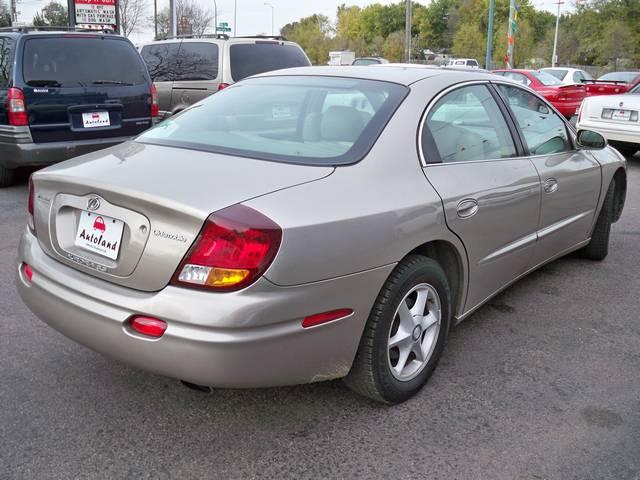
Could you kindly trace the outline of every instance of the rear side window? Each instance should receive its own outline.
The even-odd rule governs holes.
[[[478,66],[478,63],[474,60],[467,60],[467,66],[474,66],[472,67]]]
[[[426,123],[427,131],[422,132],[423,151],[427,154],[431,141],[435,144],[440,159],[443,163],[507,158],[518,155],[508,126],[496,102],[485,85],[475,85],[454,90],[440,99],[429,112]]]
[[[8,86],[9,81],[11,77],[11,70],[13,55],[12,40],[8,38],[0,37],[0,87],[4,87]]]
[[[546,73],[553,76],[560,80],[563,80],[566,75],[568,71],[565,69],[545,69],[542,71]]]
[[[174,81],[177,70],[177,61],[180,44],[177,42],[173,43],[163,43],[144,46],[141,53],[146,64],[150,75],[153,82],[159,82]]]
[[[24,81],[31,86],[72,86],[98,84],[129,85],[137,85],[146,83],[146,69],[140,56],[131,43],[118,39],[98,36],[90,38],[69,36],[71,37],[60,37],[30,38],[25,43],[23,61],[23,69]]]
[[[213,95],[153,128],[137,138],[140,142],[182,147],[281,162],[317,165],[334,165],[355,163],[364,157],[408,91],[407,87],[389,82],[344,78],[273,76],[246,80]]]
[[[310,65],[309,61],[301,49],[295,45],[277,43],[257,43],[238,44],[230,45],[230,52],[231,75],[234,81],[238,81],[244,78],[260,73],[287,68],[306,66]]]
[[[189,81],[202,80],[213,80],[217,78],[218,74],[218,45],[213,43],[207,43],[183,42],[181,45],[177,62],[176,76],[175,80]]]
[[[520,88],[501,84],[497,86],[506,98],[521,129],[531,155],[547,155],[573,150],[564,121],[550,108],[536,96]]]

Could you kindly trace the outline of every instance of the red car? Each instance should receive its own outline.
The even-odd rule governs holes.
[[[513,70],[496,70],[492,72],[518,82],[529,87],[540,94],[552,104],[563,115],[567,118],[573,117],[576,113],[586,95],[586,90],[585,86],[580,84],[572,85],[568,85],[564,84],[554,76],[544,72],[532,70],[511,69]]]
[[[585,81],[587,96],[608,95],[622,94],[632,89],[640,83],[640,72],[612,72],[602,76],[596,80]]]

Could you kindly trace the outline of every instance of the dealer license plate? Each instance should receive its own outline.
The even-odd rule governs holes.
[[[629,110],[614,110],[612,116],[613,119],[618,120],[629,120],[631,115],[631,111]]]
[[[82,114],[83,124],[84,128],[92,128],[110,126],[110,121],[109,112],[88,112]]]
[[[81,248],[106,257],[110,259],[115,260],[118,256],[124,225],[124,223],[120,220],[86,211],[82,211],[75,240],[75,245]]]

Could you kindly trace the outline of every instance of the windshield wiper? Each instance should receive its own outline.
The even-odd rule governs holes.
[[[90,83],[93,85],[117,85],[132,86],[133,84],[131,83],[114,80],[97,80]]]
[[[31,80],[27,82],[27,85],[37,87],[60,87],[63,85],[62,84],[55,80],[43,79],[41,80]]]

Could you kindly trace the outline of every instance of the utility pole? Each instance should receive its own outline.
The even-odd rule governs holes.
[[[411,63],[411,44],[412,36],[411,38],[412,24],[412,0],[406,0],[406,7],[405,30],[405,54],[404,56],[407,63]]]
[[[154,0],[154,31],[155,37],[154,35],[154,40],[158,40],[158,32],[157,5],[157,0]]]
[[[516,6],[515,5],[515,0],[510,0],[509,18],[508,27],[508,47],[506,61],[506,68],[509,69],[513,68],[514,37],[515,31],[514,27],[515,19]]]
[[[561,6],[564,2],[560,0],[556,4],[558,5],[557,10],[556,24],[555,29],[553,49],[552,60],[552,67],[556,67],[557,63],[557,45],[559,29],[560,12]]]
[[[488,29],[487,38],[487,48],[485,62],[485,70],[492,70],[493,41],[494,19],[494,14],[495,0],[490,0],[489,7]]]
[[[217,34],[218,28],[218,18],[217,1],[215,0],[213,0],[214,4],[214,22],[215,26],[214,29],[214,33]]]
[[[177,17],[176,4],[176,0],[169,0],[170,4],[170,11],[171,27],[171,31],[170,36],[175,37],[177,37]]]
[[[267,2],[264,3],[265,6],[269,6],[271,9],[271,35],[274,36],[274,7],[271,3]]]
[[[11,25],[16,25],[18,21],[18,16],[17,7],[16,2],[17,4],[17,0],[10,0],[10,9]]]
[[[234,15],[233,34],[235,36],[237,36],[237,0],[234,0]]]

